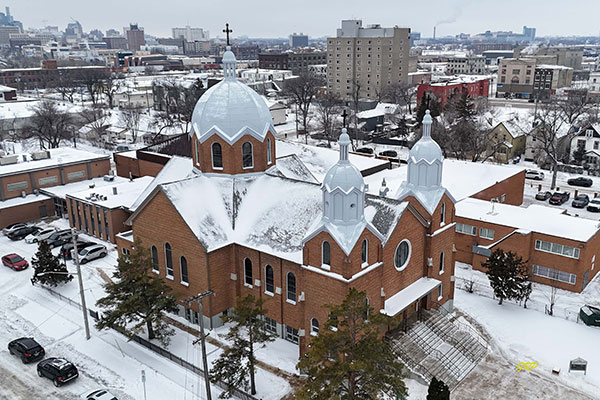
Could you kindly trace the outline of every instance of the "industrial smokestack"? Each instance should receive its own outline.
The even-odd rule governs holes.
[[[434,26],[433,33],[433,38],[435,41],[436,37],[436,26]]]

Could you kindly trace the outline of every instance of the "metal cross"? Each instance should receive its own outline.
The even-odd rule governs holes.
[[[346,109],[344,108],[342,115],[343,119],[343,127],[346,128],[346,119],[348,116]]]
[[[227,46],[231,45],[230,44],[229,34],[233,32],[233,31],[229,29],[229,25],[230,24],[226,23],[226,29],[222,31],[225,33],[226,33],[227,42]]]

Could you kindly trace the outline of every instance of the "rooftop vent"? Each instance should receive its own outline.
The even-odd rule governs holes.
[[[118,194],[118,190],[117,187],[113,187],[112,189],[113,195],[117,195]]]
[[[16,164],[18,161],[18,155],[10,155],[12,156],[8,156],[2,157],[0,159],[0,165],[5,165]]]
[[[51,157],[50,151],[46,150],[47,151],[40,151],[31,153],[31,156],[32,160],[39,160],[52,158]]]
[[[104,178],[104,182],[105,181],[111,182],[114,181],[114,175],[104,175],[103,180]]]

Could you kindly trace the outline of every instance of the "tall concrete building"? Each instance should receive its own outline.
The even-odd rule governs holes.
[[[132,51],[139,51],[141,46],[145,45],[144,30],[137,25],[139,24],[130,24],[129,28],[124,28],[126,39],[127,37],[128,49]]]
[[[298,33],[293,33],[293,34],[289,36],[289,45],[291,48],[302,47],[308,47],[309,40],[308,35],[302,34],[304,33],[296,34]]]
[[[209,31],[204,30],[201,28],[192,28],[189,25],[183,28],[172,28],[172,34],[174,39],[185,39],[186,42],[202,41],[206,41],[210,39],[209,35]]]
[[[327,39],[327,86],[329,91],[336,93],[344,99],[350,99],[355,97],[354,93],[358,93],[358,97],[362,99],[375,99],[388,85],[399,82],[408,83],[410,40],[410,28],[383,28],[379,25],[373,25],[363,28],[361,20],[343,20],[341,29],[337,29],[337,35]]]
[[[536,35],[536,28],[529,27],[525,26],[523,26],[523,36],[531,41],[532,41],[535,39]]]

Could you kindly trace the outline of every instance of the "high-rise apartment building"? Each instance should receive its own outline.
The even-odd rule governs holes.
[[[328,91],[336,93],[344,99],[355,98],[357,92],[359,98],[374,99],[391,83],[408,83],[410,40],[410,28],[383,28],[379,25],[373,25],[362,28],[362,20],[343,20],[341,29],[337,29],[337,35],[327,39],[327,83]]]
[[[302,33],[298,34],[294,33],[293,34],[289,36],[289,45],[291,48],[302,47],[308,47],[308,44],[309,40],[308,35],[306,35]]]
[[[186,42],[205,41],[210,39],[209,35],[209,31],[205,30],[201,28],[194,28],[187,26],[183,28],[172,28],[172,35],[174,39],[185,39]]]
[[[145,45],[144,29],[139,27],[138,24],[130,24],[129,28],[124,28],[125,34],[128,44],[128,50],[135,51],[140,50],[141,46]]]

